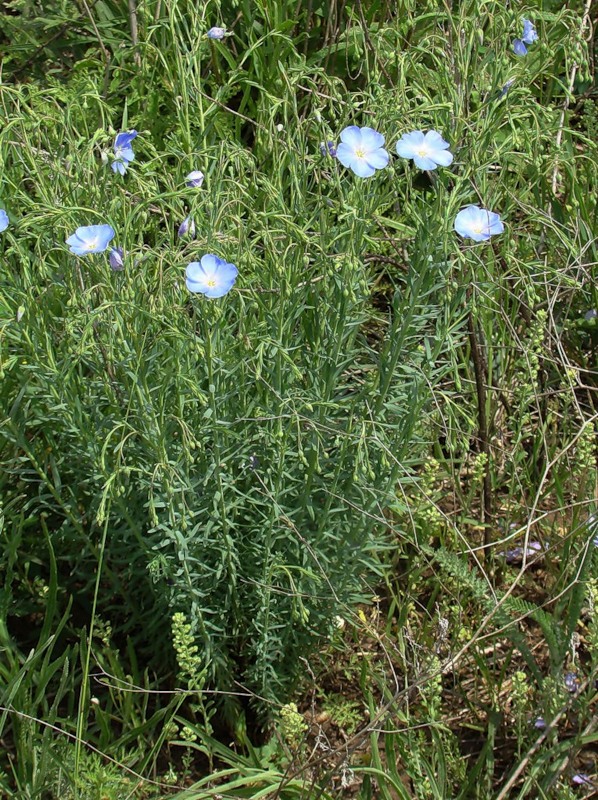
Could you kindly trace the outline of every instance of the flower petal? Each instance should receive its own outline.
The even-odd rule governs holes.
[[[201,257],[201,265],[204,270],[209,271],[214,271],[221,265],[226,263],[214,254],[207,254]]]
[[[526,44],[531,44],[538,40],[539,38],[534,25],[530,20],[523,18],[523,31],[521,39]]]
[[[523,41],[519,39],[515,39],[513,42],[513,50],[517,56],[525,56],[527,53],[527,49]]]
[[[363,178],[372,176],[376,171],[374,167],[369,165],[365,159],[355,158],[351,166],[352,171],[359,177]]]
[[[5,231],[9,224],[9,219],[7,214],[5,210],[1,209],[0,210],[0,232]]]
[[[336,155],[338,160],[347,168],[352,168],[352,164],[355,158],[354,150],[348,143],[342,143],[338,146]]]
[[[126,163],[120,160],[115,160],[111,165],[112,170],[116,173],[118,173],[123,176],[124,176],[127,170]]]
[[[416,145],[404,136],[396,143],[396,148],[397,154],[403,158],[410,159],[414,158],[416,151]]]
[[[356,126],[347,126],[340,134],[341,143],[342,142],[349,145],[353,150],[361,145],[361,129]]]
[[[379,148],[382,148],[385,142],[384,136],[373,129],[368,127],[363,127],[361,130],[361,147],[367,151],[373,151]]]
[[[366,154],[365,160],[369,165],[375,169],[382,169],[386,167],[389,161],[389,154],[384,148],[379,148],[369,153]]]
[[[118,133],[115,139],[114,145],[114,149],[126,148],[130,146],[130,144],[138,135],[137,131],[133,130],[128,132],[122,132]]]
[[[119,160],[124,160],[122,161],[128,162],[134,160],[135,156],[134,151],[129,146],[125,148],[115,148],[115,154]]]
[[[406,133],[402,135],[401,140],[409,143],[415,146],[421,146],[425,140],[425,136],[423,131],[419,130],[414,130],[414,131]]]
[[[186,278],[191,281],[196,282],[203,280],[205,277],[205,271],[202,266],[200,262],[192,262],[187,265],[186,271]]]
[[[434,130],[431,130],[426,133],[424,138],[425,142],[430,149],[445,149],[450,146],[448,142],[444,140],[440,133]]]
[[[449,166],[453,161],[453,155],[450,151],[443,149],[439,149],[441,150],[436,150],[430,155],[438,165],[445,166]]]
[[[429,155],[423,156],[416,154],[413,156],[414,163],[419,169],[424,170],[432,170],[436,169],[437,164],[434,158]]]

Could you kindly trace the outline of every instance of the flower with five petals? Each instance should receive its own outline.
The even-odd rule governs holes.
[[[487,241],[492,236],[503,232],[504,226],[498,214],[482,208],[476,205],[469,205],[458,213],[454,222],[454,230],[461,236],[465,238],[472,238],[475,242]]]
[[[213,254],[205,254],[199,262],[191,262],[186,268],[186,285],[190,292],[202,294],[209,298],[219,298],[228,293],[234,284],[238,273],[236,266],[221,259]]]
[[[383,147],[385,140],[383,135],[368,127],[349,126],[342,131],[340,135],[341,141],[336,152],[337,159],[346,167],[350,169],[359,177],[363,178],[372,176],[375,172],[387,166],[389,159],[389,154]]]
[[[396,148],[398,155],[404,158],[412,159],[417,167],[422,170],[434,170],[438,165],[449,166],[453,160],[453,156],[448,149],[450,145],[442,138],[441,134],[434,130],[425,132],[417,130],[403,135],[397,143]]]

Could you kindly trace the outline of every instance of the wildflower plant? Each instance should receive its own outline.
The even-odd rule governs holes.
[[[512,475],[511,493],[535,520],[551,491],[566,504],[568,483],[558,486],[559,452],[579,453],[590,468],[589,442],[573,433],[590,405],[588,386],[567,390],[571,408],[549,406],[565,384],[540,385],[567,353],[567,310],[581,316],[596,305],[590,186],[594,139],[585,130],[574,132],[560,91],[571,83],[566,64],[580,64],[576,80],[583,82],[588,65],[552,32],[545,62],[518,61],[517,89],[495,101],[512,80],[504,48],[510,13],[497,6],[480,31],[480,4],[453,4],[452,13],[428,1],[405,18],[381,11],[383,4],[363,4],[363,30],[308,23],[310,3],[297,11],[305,25],[293,28],[278,3],[235,21],[235,50],[206,44],[205,16],[178,14],[176,3],[155,3],[155,20],[138,6],[138,26],[113,2],[115,21],[82,15],[76,25],[55,24],[68,44],[63,58],[79,62],[43,88],[13,76],[2,84],[3,199],[20,224],[0,241],[4,260],[0,296],[2,535],[10,532],[0,565],[10,587],[0,598],[1,631],[16,629],[6,614],[35,621],[40,615],[30,592],[31,575],[41,573],[49,587],[44,631],[87,625],[92,587],[97,586],[94,611],[109,619],[130,660],[147,666],[157,685],[198,677],[232,716],[250,702],[264,723],[290,696],[338,614],[349,620],[354,602],[368,602],[381,575],[393,581],[388,554],[403,564],[412,550],[426,567],[439,555],[434,574],[450,575],[444,495],[448,495],[463,565],[457,584],[507,633],[536,683],[540,680],[521,629],[529,609],[504,609],[523,592],[499,594],[493,583],[497,574],[518,580],[489,542],[483,544],[487,579],[470,589],[480,527],[498,539],[496,518],[478,496],[488,482],[492,502],[501,502],[500,479]],[[122,108],[144,133],[143,167],[128,186],[97,165],[97,146]],[[560,551],[575,552],[576,536],[546,538],[532,534],[521,542],[521,562],[539,561],[564,594],[583,580]],[[412,775],[426,780],[437,799],[468,792],[450,784],[439,758],[448,738],[439,738],[437,769],[427,769],[428,734],[413,717]],[[36,51],[28,14],[0,21],[15,37],[9,69],[31,52],[38,75],[53,46],[44,38]],[[444,461],[427,507],[400,518],[400,505],[419,478],[426,487],[431,457]],[[115,140],[113,170],[123,175],[133,160],[134,131],[122,131]],[[473,462],[474,502],[465,503],[458,478],[447,494],[446,480]],[[431,175],[393,165],[384,145],[408,129],[397,153]],[[19,663],[11,640],[5,649],[18,677],[35,644],[25,630]],[[439,726],[443,717],[442,684],[436,680],[425,703]],[[561,621],[578,619],[568,610],[544,635],[557,654]],[[489,759],[473,769],[473,784],[486,768],[486,795],[497,787]],[[574,28],[573,11],[554,12],[558,36]],[[114,706],[93,724],[94,742],[111,726]],[[577,359],[587,384],[594,372],[588,347]],[[32,718],[49,719],[56,712],[42,699]],[[524,354],[534,377],[523,386],[518,376]],[[469,648],[478,618],[460,629]],[[588,504],[579,482],[572,513]],[[539,443],[525,452],[536,419]],[[444,594],[437,582],[422,606]],[[394,607],[401,616],[405,590],[401,585]],[[550,473],[533,476],[538,464],[551,464]],[[80,720],[89,719],[83,689]],[[62,662],[54,672],[71,681]],[[81,263],[72,257],[105,253]],[[148,728],[135,719],[140,740]],[[111,225],[79,225],[108,218]],[[223,60],[206,61],[204,48]]]

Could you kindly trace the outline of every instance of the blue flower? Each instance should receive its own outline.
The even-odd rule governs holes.
[[[221,40],[227,35],[225,28],[221,27],[214,26],[207,31],[206,36],[211,39],[217,40]]]
[[[513,42],[513,48],[516,55],[520,56],[524,56],[528,53],[526,45],[531,45],[539,38],[535,28],[532,22],[526,19],[523,19],[523,30],[521,39],[515,39]]]
[[[204,175],[201,171],[197,170],[189,173],[186,177],[186,184],[188,187],[197,188],[201,187],[204,179]]]
[[[186,271],[186,285],[190,292],[203,294],[209,298],[219,298],[228,293],[234,284],[238,273],[236,266],[221,259],[213,254],[207,254],[202,257],[200,262],[193,262],[188,265]]]
[[[0,232],[5,231],[9,224],[9,219],[7,214],[5,210],[1,209],[0,210]]]
[[[461,236],[465,238],[472,238],[475,242],[487,241],[492,236],[503,232],[504,227],[499,215],[493,212],[483,209],[476,205],[470,205],[458,213],[454,222],[454,230]]]
[[[383,135],[368,127],[349,126],[340,133],[341,142],[337,149],[337,158],[345,167],[349,168],[357,175],[363,178],[372,176],[376,170],[382,169],[387,166],[389,159],[389,154],[383,147],[385,140]]]
[[[115,235],[113,228],[109,225],[108,224],[96,225],[79,227],[74,234],[69,237],[66,241],[70,248],[70,252],[76,255],[85,255],[93,253],[99,253],[106,250],[111,240]]]
[[[528,53],[527,48],[523,41],[519,39],[514,39],[513,44],[513,50],[517,56],[524,56]]]
[[[403,135],[396,145],[396,150],[399,156],[408,159],[412,159],[417,167],[422,170],[434,170],[438,165],[449,166],[453,160],[453,155],[446,149],[451,145],[442,138],[441,134],[434,130],[429,131],[424,134],[420,129]]]
[[[598,317],[598,311],[595,309],[589,309],[584,315],[584,319],[587,321],[591,321],[596,318]]]
[[[178,229],[178,237],[182,238],[188,233],[190,233],[192,239],[195,235],[195,230],[196,230],[194,221],[189,215],[182,222]]]
[[[115,271],[122,271],[124,268],[124,252],[122,248],[118,247],[116,248],[112,248],[109,255],[109,259],[110,267]]]
[[[138,136],[138,132],[134,130],[129,132],[122,132],[118,134],[115,139],[114,148],[115,159],[111,165],[114,172],[124,175],[126,172],[128,164],[135,159],[135,155],[131,146],[131,142]]]
[[[534,43],[539,38],[535,28],[532,22],[524,18],[523,21],[523,31],[521,39],[524,43],[529,45]]]

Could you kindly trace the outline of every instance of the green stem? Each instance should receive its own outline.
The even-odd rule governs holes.
[[[87,716],[88,686],[93,635],[103,563],[110,513],[110,504],[109,504],[104,523],[102,537],[99,552],[98,563],[92,608],[91,618],[82,677],[78,708],[74,763],[74,780],[75,790],[77,793],[79,782],[78,778],[80,766],[84,727]]]

